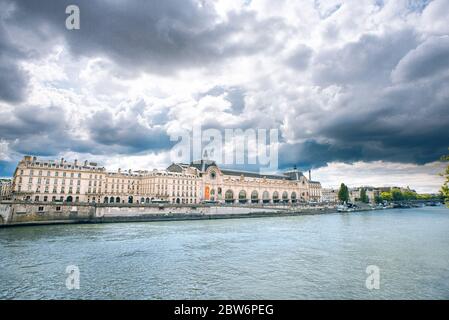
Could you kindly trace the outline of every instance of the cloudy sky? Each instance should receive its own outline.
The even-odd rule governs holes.
[[[249,0],[204,0],[126,1],[112,0],[28,1],[0,0],[0,176],[11,176],[18,160],[25,154],[56,158],[96,160],[109,168],[163,168],[170,163],[171,136],[197,125],[207,128],[254,128],[279,129],[279,169],[297,166],[305,169],[313,168],[313,177],[327,186],[337,186],[341,181],[353,185],[409,185],[422,192],[436,192],[442,182],[438,174],[444,165],[436,161],[449,150],[449,0],[329,0],[325,1]],[[81,29],[67,31],[65,9],[71,3],[80,7]]]

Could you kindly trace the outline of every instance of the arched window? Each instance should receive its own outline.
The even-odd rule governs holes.
[[[145,203],[145,199],[143,198],[142,197],[140,202],[141,204]]]
[[[289,202],[288,195],[288,194],[285,190],[282,195],[282,200],[284,203],[288,203]]]
[[[109,201],[110,203],[114,203],[114,197],[110,197]]]
[[[104,197],[104,203],[108,203],[108,197]]]
[[[116,203],[120,203],[120,199],[121,201],[120,197],[116,197]]]
[[[270,196],[268,191],[264,191],[263,194],[263,203],[269,203],[270,201]]]
[[[246,192],[245,190],[241,190],[239,193],[239,202],[242,203],[246,203],[247,201],[246,196]]]
[[[273,194],[273,201],[274,203],[278,203],[279,201],[279,194],[276,190]]]
[[[233,191],[231,190],[227,190],[225,194],[225,202],[228,203],[232,203],[234,202],[234,198]]]
[[[150,199],[148,198],[146,198],[145,201],[147,204],[150,203]]]
[[[251,197],[251,202],[254,203],[258,203],[259,199],[258,198],[258,193],[255,189],[253,192],[252,190]]]
[[[73,202],[73,197],[72,196],[68,196],[66,200],[66,202]]]
[[[291,195],[291,199],[292,203],[296,203],[297,201],[297,197],[296,192],[292,192]]]
[[[128,203],[133,203],[133,196],[129,196],[128,199]]]

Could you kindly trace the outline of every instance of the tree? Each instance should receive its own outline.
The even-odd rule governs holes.
[[[387,201],[391,201],[393,200],[392,193],[390,192],[382,192],[381,195],[382,200]]]
[[[382,196],[378,195],[376,195],[374,199],[375,203],[376,203],[378,204],[383,202]]]
[[[368,203],[369,202],[369,198],[366,193],[366,189],[364,188],[362,188],[360,192],[360,201],[364,203]]]
[[[343,202],[348,202],[349,200],[349,191],[347,186],[343,183],[342,182],[338,193],[338,199]]]
[[[402,193],[404,200],[414,200],[418,199],[418,195],[417,193],[410,190],[407,190]]]
[[[441,193],[444,198],[445,201],[449,208],[449,165],[448,165],[444,173],[440,174],[446,179],[441,189]],[[446,155],[442,157],[441,160],[446,162],[449,161],[449,155]]]
[[[401,191],[400,190],[395,188],[396,189],[392,189],[391,193],[392,197],[392,200],[395,201],[399,201],[404,200],[404,197]]]

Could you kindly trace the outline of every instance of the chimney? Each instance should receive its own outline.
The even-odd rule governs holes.
[[[88,162],[86,159],[84,162],[84,166],[87,166]]]
[[[205,165],[206,165],[203,159],[202,161],[201,159],[202,169],[201,168],[202,172],[205,172]]]
[[[76,159],[75,158],[74,165],[77,166],[78,160]]]
[[[65,163],[64,162],[64,158],[61,158],[61,164]]]
[[[309,181],[311,181],[311,172],[310,168],[308,172],[309,174]]]

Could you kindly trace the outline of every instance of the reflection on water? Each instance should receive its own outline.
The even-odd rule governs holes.
[[[378,211],[362,213],[270,218],[196,221],[45,226],[0,229],[0,298],[5,299],[76,299],[261,299],[310,299],[314,298],[369,299],[401,298],[406,299],[428,298],[433,299],[449,299],[449,210],[442,207]],[[65,285],[66,275],[65,270],[68,265],[78,265],[81,274],[79,290],[68,290]],[[377,265],[380,269],[380,290],[368,290],[365,286],[367,265]]]

